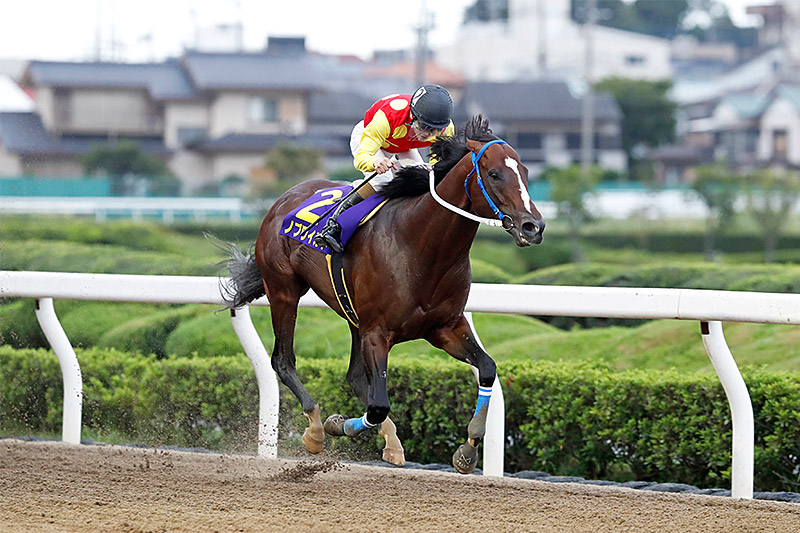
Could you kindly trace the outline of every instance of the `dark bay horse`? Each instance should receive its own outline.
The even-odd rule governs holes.
[[[484,436],[489,400],[496,373],[495,363],[478,343],[463,313],[471,284],[469,253],[479,225],[476,216],[501,224],[520,247],[541,243],[545,222],[527,194],[528,171],[513,148],[491,134],[487,121],[479,116],[470,120],[457,136],[435,141],[430,152],[437,161],[432,170],[438,200],[429,191],[429,170],[423,167],[405,167],[379,194],[391,200],[351,238],[343,255],[347,287],[359,320],[358,327],[351,325],[352,346],[347,381],[367,410],[360,419],[333,415],[322,425],[319,408],[296,375],[293,339],[299,298],[310,289],[344,318],[344,313],[333,291],[325,254],[279,234],[284,217],[316,191],[338,185],[326,180],[308,180],[288,190],[269,210],[258,232],[254,255],[245,255],[230,244],[229,281],[225,289],[229,308],[239,307],[266,294],[270,302],[275,341],[271,362],[277,374],[299,400],[309,423],[302,440],[312,454],[322,451],[324,434],[353,436],[375,425],[386,442],[383,459],[398,466],[405,463],[403,448],[389,417],[390,403],[387,391],[387,363],[389,350],[397,343],[422,338],[459,360],[478,368],[479,386],[477,408],[467,428],[468,439],[453,455],[453,464],[462,473],[472,472],[477,461],[477,445]]]

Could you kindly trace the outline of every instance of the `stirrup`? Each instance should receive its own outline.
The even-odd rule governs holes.
[[[343,247],[338,237],[341,231],[341,227],[336,221],[329,220],[319,234],[316,235],[314,239],[314,244],[319,247],[329,246],[333,252],[340,253],[343,251]]]
[[[315,239],[315,244],[320,247],[328,246],[332,252],[337,253],[341,253],[343,250],[343,246],[339,240],[333,235],[327,235],[319,234]]]

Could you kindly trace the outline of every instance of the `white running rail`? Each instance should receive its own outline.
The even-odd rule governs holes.
[[[616,288],[477,284],[472,285],[466,309],[470,312],[589,317],[700,320],[703,343],[726,392],[732,413],[733,435],[732,464],[732,497],[752,499],[754,438],[752,405],[747,389],[722,333],[721,321],[786,324],[800,324],[800,295],[682,289]],[[61,366],[65,386],[63,440],[79,443],[81,424],[81,377],[77,359],[53,311],[52,298],[106,301],[223,305],[217,278],[203,277],[0,271],[0,298],[23,297],[35,298],[38,303],[37,316]],[[268,355],[256,333],[246,308],[232,313],[233,327],[255,370],[260,394],[259,455],[269,457],[277,456],[277,430],[278,386]],[[504,416],[500,385],[496,380],[487,425],[483,464],[484,475],[503,476]],[[308,293],[299,304],[304,307],[327,307],[314,293]],[[270,305],[265,297],[250,305]]]

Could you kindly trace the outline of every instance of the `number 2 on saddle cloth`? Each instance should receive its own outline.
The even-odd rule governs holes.
[[[314,245],[314,237],[322,230],[333,212],[330,208],[353,189],[350,185],[318,191],[295,209],[287,214],[283,221],[281,228],[281,234],[309,246],[326,254],[332,254],[328,246],[321,247]],[[388,201],[378,194],[373,194],[364,200],[342,212],[337,221],[342,226],[341,241],[344,246],[359,226],[370,218]]]

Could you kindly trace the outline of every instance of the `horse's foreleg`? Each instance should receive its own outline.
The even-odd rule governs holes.
[[[473,471],[476,465],[478,456],[477,449],[478,445],[485,435],[487,418],[492,389],[496,375],[496,364],[491,358],[480,346],[467,320],[462,316],[452,327],[442,328],[436,331],[428,340],[434,345],[442,349],[455,358],[462,361],[467,362],[478,369],[478,396],[475,410],[467,428],[468,441],[460,446],[453,456],[453,465],[460,473],[469,473]]]
[[[349,368],[347,374],[347,380],[355,394],[364,405],[368,407],[369,385],[361,350],[361,339],[358,328],[351,326],[351,335],[352,341]],[[385,421],[379,425],[379,435],[385,440],[385,446],[382,453],[383,460],[396,466],[405,466],[404,449],[398,437],[395,424],[387,417]]]
[[[367,429],[373,428],[385,420],[389,411],[389,402],[386,382],[388,355],[388,343],[382,335],[372,334],[361,339],[360,346],[360,358],[354,351],[351,355],[350,369],[348,371],[348,380],[356,393],[367,408],[366,414],[359,418],[346,418],[341,415],[333,415],[326,420],[325,431],[332,435],[340,435],[355,436]]]

